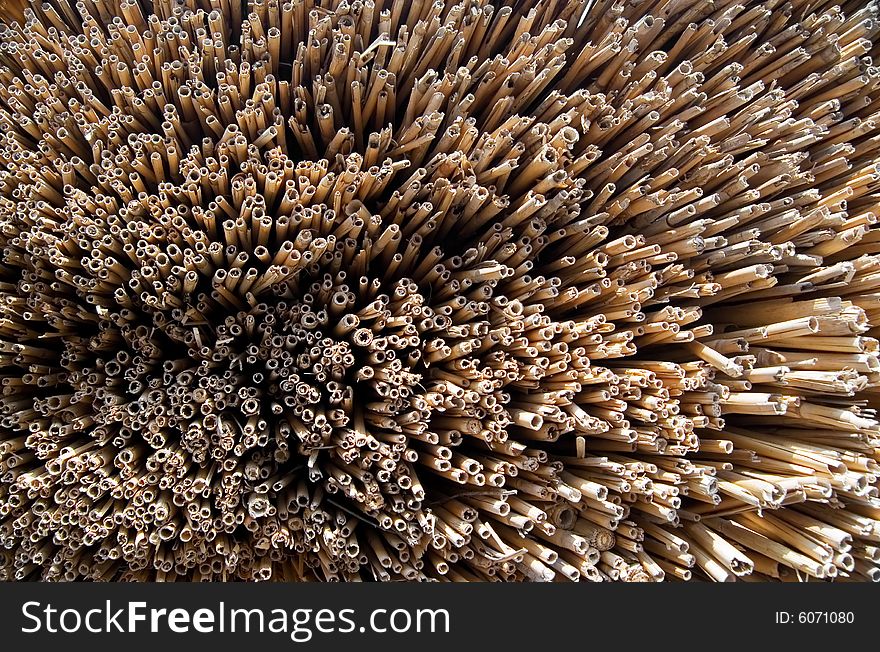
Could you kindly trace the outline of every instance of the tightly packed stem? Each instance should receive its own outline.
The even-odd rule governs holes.
[[[0,388],[0,579],[189,580],[764,580],[821,579],[880,580],[880,425],[876,417],[880,312],[880,134],[877,3],[782,0],[524,0],[394,0],[50,0],[0,8]]]

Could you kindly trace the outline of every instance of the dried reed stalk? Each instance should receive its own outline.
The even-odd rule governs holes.
[[[880,135],[877,3],[822,0],[468,1],[280,0],[52,0],[3,4],[0,43],[0,579],[95,580],[713,580],[880,579],[880,424],[878,420],[880,305]]]

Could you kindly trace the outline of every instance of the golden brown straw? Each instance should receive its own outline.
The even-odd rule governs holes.
[[[880,425],[876,417],[880,379],[880,111],[880,9],[875,1],[526,0],[522,1],[224,0],[3,0],[0,19],[0,580],[443,580],[447,581],[880,580]]]

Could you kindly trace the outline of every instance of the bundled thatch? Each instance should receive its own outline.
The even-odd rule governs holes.
[[[526,0],[522,2],[398,0],[50,0],[3,8],[0,41],[0,579],[128,580],[317,579],[578,580],[880,579],[880,426],[876,418],[880,308],[880,72],[871,62],[880,50],[878,3],[814,0]]]

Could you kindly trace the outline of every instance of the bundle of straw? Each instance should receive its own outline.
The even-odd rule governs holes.
[[[880,85],[880,11],[876,1],[749,0],[435,0],[50,0],[4,5],[0,41],[0,580],[623,580],[880,580],[880,424],[878,420],[880,293]]]

